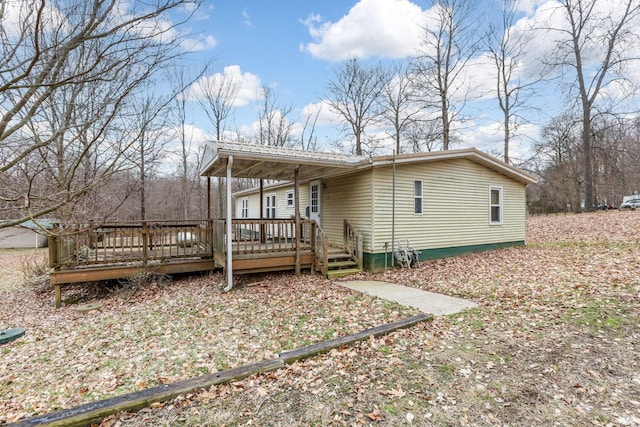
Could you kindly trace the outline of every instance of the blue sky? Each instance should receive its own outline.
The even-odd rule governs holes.
[[[418,48],[422,32],[421,27],[429,15],[431,2],[402,0],[285,1],[241,0],[206,0],[189,24],[190,37],[203,41],[192,57],[198,64],[214,58],[212,73],[236,74],[242,88],[233,117],[228,125],[249,134],[256,119],[255,106],[258,89],[264,85],[271,87],[279,104],[293,107],[291,119],[301,121],[304,113],[317,109],[328,93],[327,85],[344,61],[353,57],[374,61],[403,60]],[[451,148],[473,146],[496,155],[503,149],[497,102],[490,92],[493,86],[492,69],[480,55],[471,62],[469,78],[486,92],[464,106],[469,120],[459,126],[460,142]],[[562,109],[567,89],[560,89],[556,82],[538,86],[536,97],[531,97],[531,107],[526,113],[530,122],[519,128],[523,138],[512,141],[512,156],[527,158],[530,141],[538,138],[541,126]],[[537,21],[560,26],[557,5],[553,0],[522,0],[520,4],[520,19],[515,30]],[[519,72],[523,75],[534,67],[533,62],[553,50],[553,37],[538,34],[532,41],[531,54],[524,59]],[[338,126],[325,106],[317,130],[320,148],[329,149],[331,141],[339,137]],[[195,140],[203,140],[211,130],[194,101],[192,105],[194,114]],[[501,0],[482,0],[479,5],[478,27],[485,25],[487,16],[498,11]],[[198,93],[194,86],[192,94]]]

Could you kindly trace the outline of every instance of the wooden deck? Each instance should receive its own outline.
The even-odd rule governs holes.
[[[75,224],[59,225],[49,240],[50,283],[54,286],[56,295],[56,308],[61,306],[61,286],[65,284],[120,279],[134,276],[142,271],[160,274],[173,274],[213,270],[226,267],[226,220],[195,220],[191,221],[147,221],[135,223]],[[294,219],[234,219],[232,223],[232,269],[235,274],[288,270],[299,268],[318,271],[326,276],[330,265],[331,246],[319,227],[311,220],[302,220],[297,231]],[[354,231],[345,231],[345,248],[337,249],[341,254],[362,252],[360,238],[360,248],[353,246]]]

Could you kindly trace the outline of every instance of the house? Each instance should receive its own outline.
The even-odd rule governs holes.
[[[315,221],[327,236],[330,245],[337,245],[343,240],[343,223],[346,219],[363,237],[363,266],[369,270],[380,270],[393,264],[392,253],[399,245],[415,247],[421,260],[524,244],[526,223],[526,186],[537,181],[534,176],[473,148],[456,150],[355,159],[350,167],[315,176],[310,175],[299,182],[299,215]],[[295,185],[289,181],[235,193],[235,218],[293,218],[295,214]]]
[[[53,227],[53,220],[43,219],[37,220],[29,220],[16,225],[0,228],[0,249],[29,248],[39,248],[46,247],[48,242],[47,231]]]
[[[56,307],[61,307],[61,286],[66,284],[128,277],[144,268],[162,275],[212,270],[221,266],[226,271],[226,291],[233,288],[233,274],[270,271],[311,269],[331,278],[363,269],[377,270],[392,266],[394,249],[401,245],[410,245],[420,252],[420,260],[470,252],[525,244],[526,186],[537,181],[535,177],[475,149],[468,149],[390,156],[368,157],[241,143],[216,141],[205,144],[200,174],[208,178],[215,177],[256,179],[263,183],[259,188],[231,194],[231,185],[226,186],[227,213],[221,217],[186,221],[148,221],[117,223],[61,224],[61,228],[69,232],[50,235],[49,261],[52,268],[50,280],[55,289]],[[181,236],[189,236],[188,244]],[[208,197],[209,213],[212,200]]]

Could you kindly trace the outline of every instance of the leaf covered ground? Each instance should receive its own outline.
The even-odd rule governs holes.
[[[590,214],[532,217],[527,220],[527,246],[474,254],[422,263],[419,269],[359,275],[364,278],[391,282],[470,299],[480,304],[478,308],[346,347],[267,373],[204,390],[131,414],[120,414],[103,420],[103,426],[188,425],[292,425],[603,426],[640,426],[640,213],[611,211]],[[413,315],[414,310],[349,291],[315,275],[277,274],[245,277],[231,293],[221,292],[221,275],[185,278],[138,287],[77,286],[65,289],[64,296],[79,302],[100,301],[102,309],[85,314],[76,312],[73,305],[53,310],[51,294],[20,286],[0,285],[0,327],[26,327],[27,335],[0,348],[0,423],[272,357],[279,352]]]

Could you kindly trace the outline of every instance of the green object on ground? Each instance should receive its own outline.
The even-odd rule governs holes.
[[[25,329],[21,328],[11,328],[13,329],[8,329],[1,331],[0,332],[0,344],[3,344],[14,340],[24,335],[25,333]]]

